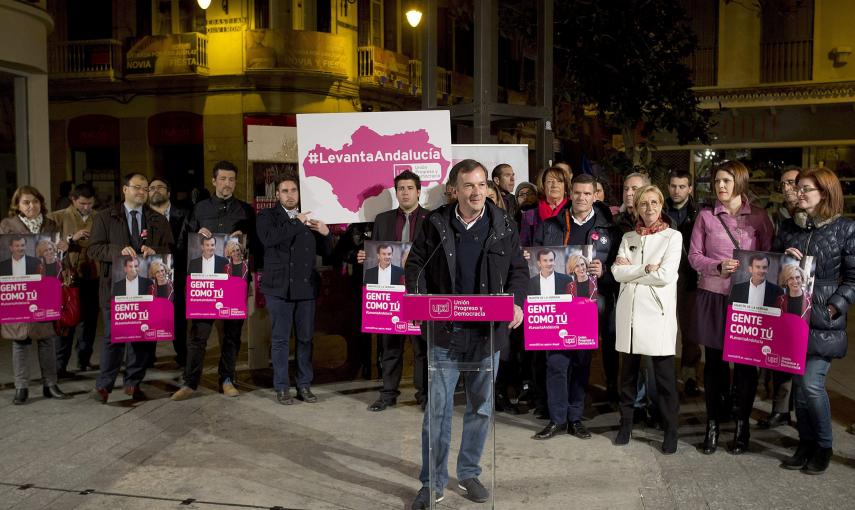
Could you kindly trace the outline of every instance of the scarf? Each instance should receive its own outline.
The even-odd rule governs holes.
[[[19,215],[19,219],[23,222],[26,227],[32,234],[36,234],[40,232],[43,222],[44,218],[41,213],[37,218],[33,219],[29,219],[23,216]]]
[[[550,206],[546,200],[540,200],[538,204],[538,214],[541,221],[545,221],[547,219],[552,217],[557,216],[558,212],[566,205],[567,201],[566,196],[554,209]]]
[[[636,231],[640,236],[644,236],[654,234],[662,231],[670,227],[668,224],[662,220],[661,216],[654,224],[649,227],[646,227],[641,219],[639,219],[636,225]]]

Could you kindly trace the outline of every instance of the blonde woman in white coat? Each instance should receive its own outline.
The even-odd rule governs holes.
[[[678,272],[683,245],[680,232],[671,228],[662,212],[665,197],[656,186],[647,186],[637,190],[634,201],[638,220],[636,230],[624,234],[612,272],[615,278],[621,285],[616,311],[616,350],[621,353],[620,392],[621,425],[615,441],[616,446],[628,444],[633,424],[633,405],[636,400],[641,356],[650,356],[656,381],[657,401],[665,431],[662,452],[666,454],[675,453],[677,448],[677,418],[679,406],[676,384],[674,361],[677,334],[676,295]]]

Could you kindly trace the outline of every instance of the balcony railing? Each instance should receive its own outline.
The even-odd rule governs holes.
[[[812,80],[812,66],[813,44],[812,40],[761,43],[761,82],[766,83],[802,81]]]
[[[101,78],[116,79],[122,76],[122,50],[120,41],[109,39],[101,39],[99,40],[68,41],[52,44],[50,50],[49,71],[52,78]]]
[[[451,93],[451,72],[437,65],[436,70],[437,77],[436,84],[436,94],[448,97]],[[410,80],[412,84],[412,89],[414,94],[421,94],[423,77],[422,74],[422,62],[419,60],[409,60],[409,67]]]
[[[404,93],[414,93],[411,84],[411,71],[408,58],[404,55],[381,48],[372,46],[360,46],[357,51],[358,75],[360,83],[368,83],[394,89]]]
[[[207,38],[205,34],[194,32],[167,35],[145,36],[135,41],[126,54],[126,77],[140,76],[197,74],[207,75],[208,71]]]

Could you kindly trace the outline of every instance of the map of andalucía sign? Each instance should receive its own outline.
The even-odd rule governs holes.
[[[423,205],[431,201],[430,196],[442,194],[451,162],[450,122],[448,111],[405,112],[343,113],[331,114],[302,114],[297,116],[297,130],[301,188],[301,210],[329,224],[373,221],[376,214],[397,207],[394,190],[394,177],[403,171],[410,170],[419,175],[422,183],[421,201]]]

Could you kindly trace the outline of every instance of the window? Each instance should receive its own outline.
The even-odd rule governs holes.
[[[397,4],[397,0],[385,0],[383,4],[383,27],[384,41],[383,48],[394,52],[398,52],[398,20],[397,16],[398,12]]]
[[[198,7],[196,0],[156,0],[152,6],[153,14],[153,21],[152,25],[155,29],[155,35],[164,35],[193,32],[206,33],[206,18],[205,11]]]
[[[75,41],[113,38],[113,13],[111,0],[74,0],[67,3],[67,33],[69,41]]]
[[[718,33],[718,2],[713,2],[706,0],[683,0],[682,3],[691,21],[691,26],[698,39],[698,45],[694,53],[683,62],[691,69],[695,86],[715,86],[717,82],[717,55]]]
[[[772,82],[805,81],[812,78],[813,31],[814,17],[814,0],[804,0],[800,2],[771,2],[764,5],[761,15],[762,30],[761,39],[761,82],[767,83]]]
[[[270,13],[270,5],[269,0],[255,0],[253,7],[253,28],[258,29],[267,29],[271,28]]]
[[[454,71],[465,75],[474,76],[474,33],[471,27],[459,22],[455,22],[454,27]]]

